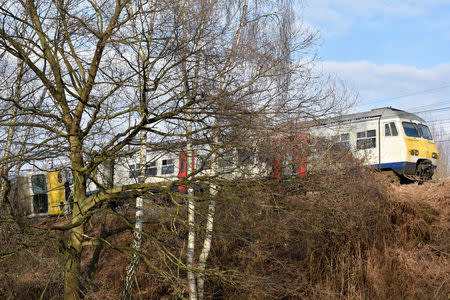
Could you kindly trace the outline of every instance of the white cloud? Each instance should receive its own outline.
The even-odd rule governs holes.
[[[390,65],[378,65],[367,61],[345,62],[331,62],[330,61],[319,64],[324,73],[334,74],[345,82],[349,87],[359,92],[359,101],[355,110],[366,110],[377,107],[386,106],[391,106],[407,110],[426,110],[419,107],[427,107],[450,106],[450,64],[442,64],[432,68],[422,69],[410,66],[388,64]],[[450,119],[450,109],[444,113]]]

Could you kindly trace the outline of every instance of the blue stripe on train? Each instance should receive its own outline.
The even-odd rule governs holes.
[[[416,163],[412,162],[394,162],[392,163],[383,163],[380,165],[378,164],[370,165],[370,167],[375,168],[386,169],[390,169],[399,173],[403,173],[404,172],[408,174],[413,174],[415,173]]]

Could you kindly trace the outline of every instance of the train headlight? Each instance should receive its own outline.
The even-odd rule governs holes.
[[[434,152],[432,154],[432,158],[434,159],[438,159],[438,154]]]
[[[419,155],[419,151],[415,149],[411,149],[410,151],[409,149],[409,153],[414,156],[418,156]]]

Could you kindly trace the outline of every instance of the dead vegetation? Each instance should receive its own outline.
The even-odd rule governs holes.
[[[217,210],[217,220],[206,285],[206,294],[209,298],[242,299],[298,298],[319,299],[449,299],[450,283],[448,278],[450,245],[450,181],[407,185],[389,185],[371,172],[359,167],[358,162],[352,161],[328,173],[311,174],[308,178],[300,180],[236,182],[224,185]],[[0,298],[23,299],[61,299],[63,284],[61,248],[54,232],[38,230],[35,223],[20,227],[14,222],[1,222]],[[134,292],[135,297],[144,299],[177,298],[187,297],[186,267],[183,263],[187,230],[184,220],[185,207],[175,205],[147,218],[144,226],[146,231],[142,260],[137,273],[138,288]],[[130,230],[123,231],[125,220],[110,212],[106,218],[105,227],[110,234],[116,230],[117,234],[105,236],[96,271],[91,278],[85,273],[83,293],[87,299],[116,299],[120,297],[127,257],[132,235]],[[102,218],[94,218],[85,226],[88,236],[99,236]],[[85,271],[92,261],[96,246],[88,246],[82,261]],[[199,211],[206,208],[206,202],[199,202]],[[200,221],[198,233],[202,234]]]

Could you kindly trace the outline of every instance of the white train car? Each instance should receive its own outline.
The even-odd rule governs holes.
[[[160,183],[162,187],[172,185],[175,190],[184,191],[185,187],[181,181],[188,177],[207,176],[211,174],[210,157],[212,154],[209,145],[205,144],[201,144],[193,145],[189,160],[189,166],[185,165],[188,159],[185,143],[175,142],[171,144],[166,143],[159,147],[165,150],[152,150],[151,146],[146,152],[146,162],[144,166],[144,176],[143,180],[148,183]],[[101,165],[96,172],[94,180],[90,180],[88,187],[89,193],[95,193],[100,187],[115,186],[119,186],[137,183],[141,180],[140,176],[141,168],[139,146],[135,146],[134,151],[130,151],[129,155],[115,159],[113,163],[110,161]],[[258,159],[256,154],[248,151],[242,151],[232,148],[218,153],[218,166],[219,174],[215,175],[222,179],[245,178],[252,178],[258,175],[263,176],[268,176],[268,168],[265,163],[256,162]]]
[[[414,114],[389,107],[376,109],[366,112],[352,114],[328,120],[318,126],[311,129],[312,135],[326,137],[334,140],[350,150],[356,157],[363,159],[366,165],[382,170],[389,170],[393,171],[402,178],[415,181],[425,181],[431,179],[438,162],[439,155],[426,122],[421,118]]]

